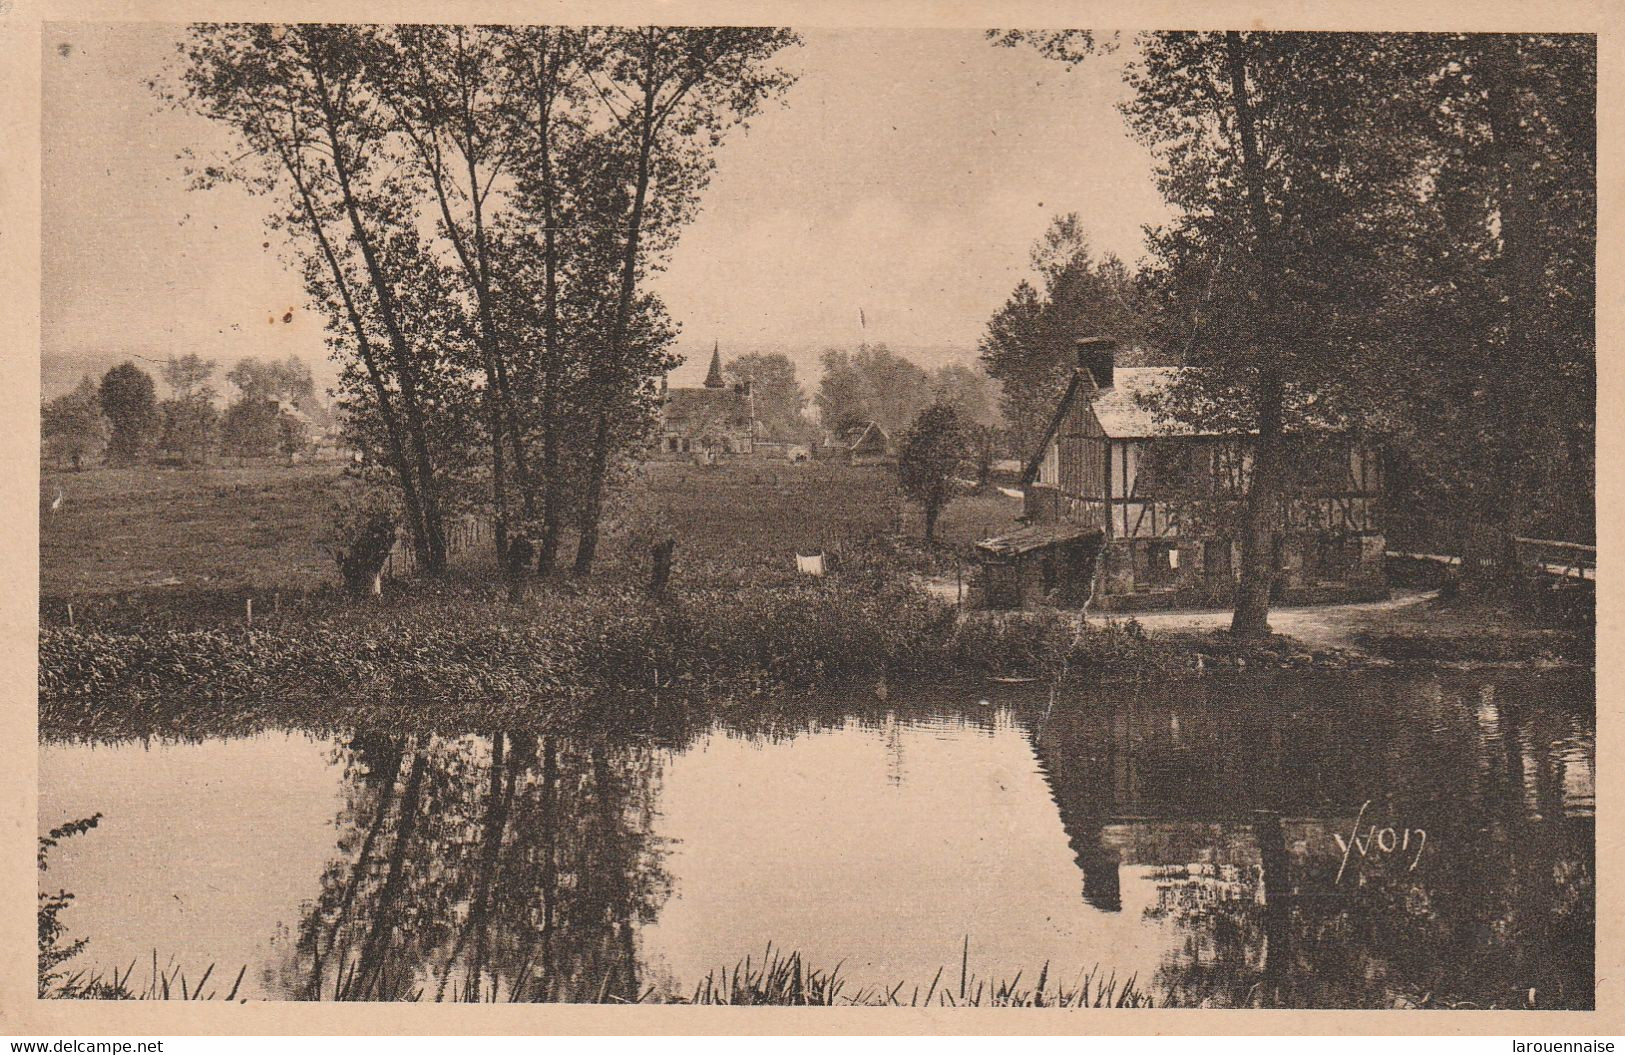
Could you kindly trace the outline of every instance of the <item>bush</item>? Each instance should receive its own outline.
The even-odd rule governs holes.
[[[374,592],[377,580],[399,536],[400,514],[392,493],[383,489],[354,484],[341,490],[332,503],[327,547],[337,563],[345,590],[354,596],[361,596]]]

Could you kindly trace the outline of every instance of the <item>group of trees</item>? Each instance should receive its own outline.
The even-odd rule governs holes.
[[[861,344],[855,353],[833,348],[821,353],[822,374],[815,399],[823,427],[837,433],[874,421],[894,436],[911,424],[926,407],[938,402],[954,404],[964,424],[992,428],[1000,423],[997,389],[987,374],[966,364],[949,363],[931,373],[905,357],[893,353],[885,344]]]
[[[592,570],[605,498],[626,455],[644,439],[658,412],[658,378],[671,367],[674,326],[646,283],[694,214],[725,136],[785,90],[793,79],[775,61],[798,38],[785,30],[746,28],[351,25],[194,25],[158,90],[176,105],[223,124],[237,140],[228,158],[193,166],[200,187],[229,181],[267,199],[269,226],[284,233],[341,364],[340,397],[352,441],[396,494],[421,566],[433,573],[445,566],[448,520],[462,511],[490,516],[498,557],[520,590],[530,568],[552,572],[567,524],[577,531],[574,571]]]
[[[810,403],[796,377],[795,366],[788,357],[780,353],[747,353],[727,362],[724,367],[725,377],[731,382],[749,385],[757,421],[770,438],[787,440],[804,438],[808,425],[804,413]]]
[[[1108,261],[1086,268],[1099,306],[1061,316],[1072,331],[1142,339],[1188,370],[1162,410],[1170,416],[1257,433],[1240,537],[1242,556],[1234,629],[1253,633],[1266,627],[1282,487],[1301,426],[1330,419],[1375,434],[1405,467],[1397,503],[1440,524],[1487,526],[1502,537],[1534,532],[1580,539],[1594,531],[1596,39],[1580,35],[1275,33],[1233,32],[1141,33],[1127,76],[1131,95],[1122,107],[1132,132],[1156,158],[1156,180],[1175,217],[1149,234],[1150,262],[1135,280]],[[990,325],[983,358],[1011,393],[1046,384],[1039,358],[1010,353],[1031,345],[1058,293],[1043,265],[1045,289],[1022,288]],[[1083,32],[993,34],[998,45],[1030,45],[1065,63],[1078,63],[1110,43]],[[1112,313],[1118,297],[1145,306],[1143,330]],[[1071,366],[1058,343],[1051,359],[1062,369]]]
[[[42,454],[59,465],[66,464],[76,471],[81,470],[87,463],[101,458],[106,450],[110,436],[110,423],[102,413],[100,391],[95,381],[86,375],[73,391],[55,398],[43,406],[41,416]]]
[[[1113,254],[1095,255],[1078,214],[1070,213],[1058,217],[1030,251],[1034,278],[1020,281],[1006,304],[994,314],[979,345],[980,361],[989,376],[1000,382],[1001,408],[1010,433],[1010,447],[1024,457],[1034,449],[1076,367],[1075,340],[1080,336],[1107,335],[1117,338],[1138,362],[1148,354],[1144,348],[1151,313],[1143,281]]]
[[[212,383],[218,363],[192,354],[166,360],[159,370],[170,395],[160,400],[154,377],[130,360],[109,369],[99,383],[86,376],[73,391],[51,400],[42,408],[42,443],[45,455],[77,471],[102,458],[113,465],[130,465],[149,460],[157,453],[184,462],[203,463],[216,453],[240,457],[263,457],[279,452],[290,457],[304,450],[312,438],[304,411],[316,408],[314,382],[308,365],[294,356],[275,363],[246,357],[224,375],[239,393],[221,412],[218,405],[220,394]]]

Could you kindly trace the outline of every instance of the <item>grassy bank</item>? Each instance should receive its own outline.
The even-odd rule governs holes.
[[[1584,663],[1583,642],[1528,629],[1429,610],[1373,617],[1353,638],[1361,653],[1307,647],[1283,637],[1241,644],[1219,630],[1146,631],[1132,620],[1079,626],[1072,613],[983,614],[968,620],[912,585],[916,575],[951,565],[969,542],[1009,524],[1015,504],[998,494],[955,502],[942,522],[943,544],[929,549],[896,528],[907,518],[887,468],[745,462],[711,468],[652,464],[631,486],[592,581],[536,586],[524,602],[510,603],[482,554],[470,553],[446,579],[393,582],[382,599],[355,601],[336,592],[333,570],[315,543],[332,468],[142,469],[66,474],[64,509],[42,515],[42,597],[39,683],[41,724],[54,732],[201,727],[242,719],[306,725],[574,720],[600,715],[617,721],[685,699],[718,703],[859,682],[963,676],[1056,679],[1132,678],[1242,669],[1346,666],[1376,659],[1419,664],[1546,655]],[[642,594],[650,531],[672,531],[678,540],[671,590],[658,604]],[[795,570],[796,553],[828,554],[831,574],[809,579]],[[244,600],[254,598],[255,625],[246,625]]]
[[[40,635],[40,721],[47,729],[105,728],[112,720],[265,718],[299,722],[454,721],[473,723],[580,718],[589,710],[631,710],[657,699],[733,700],[848,681],[941,676],[945,671],[1041,672],[1047,640],[1061,647],[1074,672],[1139,667],[1155,646],[1124,624],[1067,634],[1059,620],[1047,627],[961,628],[953,610],[897,579],[858,573],[791,584],[685,588],[656,604],[631,588],[552,589],[516,606],[502,601],[496,585],[471,582],[426,586],[385,602],[278,621],[261,627],[142,630],[46,627]],[[1028,643],[1030,659],[1008,653],[1017,639]]]
[[[1309,652],[1286,637],[1239,643],[1223,632],[1147,633],[1134,620],[1080,623],[1074,613],[1051,611],[963,619],[953,606],[932,598],[902,576],[855,550],[844,572],[790,583],[682,587],[657,603],[627,583],[540,588],[521,604],[508,603],[499,584],[470,580],[421,585],[396,597],[317,614],[287,614],[261,625],[162,630],[44,627],[40,639],[40,720],[47,732],[194,731],[242,722],[312,726],[400,724],[434,728],[605,722],[624,726],[659,720],[659,712],[710,708],[854,685],[868,690],[908,681],[1001,677],[1063,682],[1197,675],[1225,671],[1347,667],[1352,660],[1338,651]]]
[[[1351,619],[1347,629],[1352,644],[1364,653],[1400,664],[1543,665],[1594,666],[1597,634],[1590,623],[1568,624],[1541,621],[1503,606],[1459,597],[1450,599],[1436,598],[1422,604],[1371,617]]]

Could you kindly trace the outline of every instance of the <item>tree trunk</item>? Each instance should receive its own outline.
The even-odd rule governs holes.
[[[509,387],[492,306],[491,276],[476,153],[476,131],[466,79],[460,77],[461,106],[457,114],[462,131],[461,152],[466,168],[471,229],[465,236],[452,212],[444,167],[438,145],[431,154],[414,134],[436,196],[445,230],[461,265],[464,279],[476,305],[475,343],[480,352],[485,380],[482,401],[486,416],[491,460],[494,521],[493,542],[498,565],[510,580],[523,577],[529,566],[519,567],[509,557],[511,523],[508,510],[508,486],[507,445],[512,442],[516,470],[524,457],[516,432],[510,428]],[[457,69],[463,70],[462,32],[457,30]],[[430,128],[426,135],[435,136],[440,133]]]
[[[322,67],[320,55],[310,57],[312,75],[321,99],[326,137],[345,212],[379,302],[379,310],[396,362],[397,378],[418,479],[425,534],[420,545],[426,572],[440,575],[446,568],[446,541],[441,513],[434,491],[436,481],[427,438],[427,427],[417,393],[417,373],[405,335],[401,328],[394,293],[363,220],[352,187],[349,165],[335,127],[338,119]]]
[[[636,285],[641,229],[651,175],[653,145],[657,127],[655,104],[658,81],[655,75],[652,44],[645,59],[638,162],[623,259],[618,302],[610,336],[608,356],[611,369],[618,369],[624,350]],[[576,577],[585,577],[590,574],[598,541],[604,483],[608,465],[608,417],[611,405],[604,390],[606,379],[601,373],[593,395],[599,402],[587,490],[581,511],[580,534],[574,567]]]
[[[542,406],[543,484],[542,536],[536,571],[541,578],[553,575],[558,551],[563,509],[563,487],[560,478],[560,457],[558,427],[558,388],[562,381],[562,372],[558,309],[559,297],[557,270],[556,193],[552,160],[551,94],[546,91],[550,76],[557,77],[557,69],[549,73],[547,63],[547,30],[542,28],[541,66],[538,82],[538,110],[543,232],[544,298],[544,352]]]
[[[674,550],[676,543],[675,538],[668,538],[652,547],[652,564],[649,591],[650,596],[657,599],[663,597],[669,580]]]
[[[601,411],[597,415],[593,443],[591,467],[586,492],[583,497],[579,528],[579,536],[573,570],[575,576],[581,579],[590,575],[599,538],[604,477],[607,471],[608,451],[608,429],[607,414]]]
[[[1489,145],[1497,175],[1493,208],[1499,222],[1500,246],[1499,266],[1505,308],[1500,339],[1492,342],[1491,382],[1498,421],[1493,432],[1502,439],[1492,457],[1493,479],[1479,515],[1510,535],[1522,534],[1529,520],[1526,445],[1533,442],[1531,402],[1547,383],[1540,290],[1541,270],[1531,237],[1527,166],[1515,84],[1520,59],[1515,39],[1489,33],[1478,40],[1477,65],[1483,82],[1490,127]],[[1496,573],[1504,588],[1516,574],[1516,568],[1497,556]]]
[[[1267,634],[1269,608],[1276,570],[1276,537],[1282,509],[1283,411],[1284,387],[1277,356],[1271,347],[1280,335],[1262,331],[1256,337],[1260,364],[1255,392],[1255,418],[1257,429],[1252,471],[1248,480],[1240,559],[1241,564],[1231,628],[1232,633],[1250,635]],[[1260,312],[1266,331],[1276,315],[1268,286],[1280,270],[1274,228],[1266,200],[1264,167],[1258,149],[1252,108],[1246,81],[1246,60],[1241,33],[1232,31],[1226,34],[1226,56],[1242,161],[1243,182],[1255,237],[1255,280],[1266,311]]]
[[[1231,629],[1232,633],[1251,635],[1269,634],[1268,616],[1276,572],[1277,542],[1283,504],[1282,471],[1283,458],[1280,413],[1280,397],[1277,389],[1275,395],[1261,394],[1259,401],[1259,430],[1246,499],[1240,551],[1240,564]]]
[[[278,140],[278,152],[298,191],[307,218],[346,310],[362,361],[384,422],[390,463],[395,472],[406,510],[410,535],[419,560],[429,567],[428,520],[413,466],[407,458],[401,423],[387,386],[384,381],[353,294],[333,247],[321,225],[311,193],[300,168]],[[239,455],[239,467],[244,463]]]
[[[529,567],[534,555],[534,548],[529,539],[521,534],[510,539],[504,556],[509,600],[516,603],[523,601],[525,596]]]

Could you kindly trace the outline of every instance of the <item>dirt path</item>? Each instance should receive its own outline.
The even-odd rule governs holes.
[[[1396,590],[1388,600],[1355,603],[1271,608],[1269,620],[1271,628],[1275,633],[1294,638],[1313,649],[1356,649],[1355,639],[1357,632],[1381,621],[1383,615],[1420,606],[1436,596],[1433,590]],[[1133,618],[1150,631],[1208,630],[1229,627],[1231,613],[1227,610],[1205,609],[1184,609],[1133,614]],[[1090,619],[1097,621],[1126,617],[1092,613]]]

